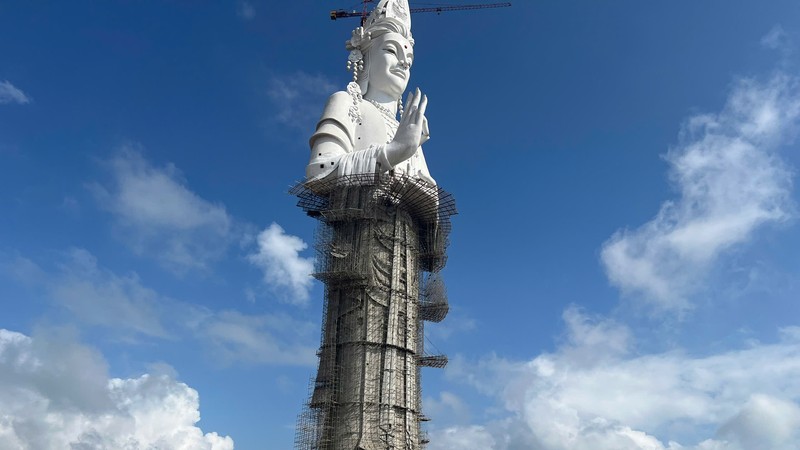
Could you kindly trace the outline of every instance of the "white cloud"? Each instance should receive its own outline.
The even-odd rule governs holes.
[[[460,334],[469,333],[475,330],[478,326],[478,321],[475,319],[466,315],[451,307],[451,309],[446,319],[442,323],[426,324],[425,329],[426,334],[430,336],[434,341],[443,340],[448,340]]]
[[[491,434],[483,426],[469,426],[467,427],[453,427],[444,429],[436,433],[436,436],[427,447],[429,450],[451,450],[455,449],[462,450],[484,450],[495,449],[497,444]]]
[[[82,249],[74,249],[52,270],[44,270],[31,260],[18,257],[0,267],[19,281],[38,290],[50,301],[63,308],[78,325],[98,328],[113,334],[113,338],[136,343],[141,336],[153,339],[188,340],[204,344],[203,348],[215,351],[218,360],[226,364],[237,362],[252,364],[298,365],[312,365],[316,362],[315,351],[317,327],[311,321],[299,320],[283,313],[250,315],[234,311],[215,311],[187,302],[166,297],[145,285],[136,273],[120,275],[100,266],[93,255]],[[167,366],[157,366],[157,373],[173,373]]]
[[[68,213],[72,214],[76,214],[80,212],[80,204],[77,199],[71,196],[67,195],[63,199],[59,207],[62,210]]]
[[[625,327],[618,323],[608,319],[601,319],[589,317],[576,307],[572,306],[565,310],[562,316],[569,331],[566,342],[562,349],[566,357],[577,364],[584,366],[594,365],[604,361],[611,360],[630,351],[632,337],[630,331]]]
[[[239,1],[237,11],[239,17],[245,20],[251,20],[255,18],[256,12],[255,7],[250,2],[246,1]]]
[[[8,81],[6,80],[0,82],[0,104],[7,104],[11,103],[24,104],[30,103],[30,98],[21,90],[16,87]]]
[[[189,189],[177,168],[172,163],[160,168],[152,166],[134,146],[125,146],[107,163],[114,179],[109,187],[93,183],[90,188],[102,206],[115,217],[125,239],[138,254],[154,254],[166,266],[177,271],[207,268],[208,262],[221,256],[228,246],[233,222],[222,205],[208,202]]]
[[[671,167],[670,175],[681,196],[675,201],[664,202],[656,218],[636,229],[619,231],[604,244],[601,255],[609,280],[626,294],[633,295],[662,310],[682,310],[692,307],[689,298],[718,257],[734,246],[748,242],[756,230],[765,224],[784,221],[791,216],[793,206],[790,199],[791,173],[773,151],[794,139],[800,113],[800,82],[795,78],[780,73],[763,83],[748,78],[737,81],[722,112],[689,118],[682,132],[680,144],[668,152],[666,159]]]
[[[782,49],[787,48],[789,43],[788,41],[789,37],[781,25],[777,24],[765,35],[761,38],[761,45],[767,48],[775,50],[776,49]]]
[[[439,393],[439,397],[425,397],[423,400],[423,410],[427,416],[437,419],[437,423],[445,420],[449,423],[465,423],[469,421],[470,413],[469,406],[457,395],[448,391],[443,391]]]
[[[0,267],[15,280],[33,289],[77,319],[80,324],[103,327],[113,329],[129,338],[138,335],[167,338],[168,334],[162,324],[162,317],[175,301],[165,298],[143,285],[137,274],[131,273],[121,276],[99,266],[94,255],[83,249],[73,248],[66,252],[54,266],[46,270],[30,259],[18,256],[7,262],[0,263]]]
[[[25,284],[33,285],[42,282],[45,278],[46,274],[33,260],[19,256],[15,256],[10,261],[4,262],[0,265],[5,273],[11,276],[12,278]]]
[[[665,450],[690,449],[743,450],[747,449],[784,450],[800,448],[800,333],[795,329],[783,330],[781,341],[705,356],[692,356],[680,351],[639,355],[632,352],[628,328],[607,319],[587,317],[575,308],[564,313],[568,329],[566,343],[554,353],[544,353],[527,362],[515,362],[492,357],[475,364],[456,363],[447,373],[448,379],[465,381],[496,398],[508,414],[507,418],[467,429],[471,432],[489,433],[494,444],[483,448],[496,450],[509,449],[560,450],[591,448],[595,450]],[[457,448],[448,441],[458,435],[452,428],[435,432],[432,436],[432,444],[439,440],[438,448]],[[614,350],[601,357],[587,357],[604,340],[613,343]]]
[[[223,205],[211,203],[189,190],[178,169],[172,163],[160,168],[149,163],[135,147],[126,146],[107,162],[113,180],[106,186],[96,183],[88,186],[102,207],[112,213],[121,238],[129,244],[135,253],[155,256],[165,267],[178,273],[194,269],[207,270],[211,262],[223,256],[231,243],[238,240],[243,247],[257,246],[256,252],[249,255],[249,260],[264,272],[263,280],[268,286],[287,291],[286,301],[303,306],[307,302],[312,284],[313,258],[305,258],[298,254],[308,246],[300,238],[288,234],[275,222],[253,239],[255,227],[245,222],[237,221],[228,214]]]
[[[129,331],[155,337],[166,337],[167,333],[162,324],[162,309],[173,301],[162,298],[153,290],[143,286],[138,276],[134,273],[123,276],[119,276],[110,271],[98,267],[96,258],[84,249],[73,249],[64,263],[60,264],[60,271],[48,281],[48,293],[57,303],[71,312],[77,319],[86,324],[116,329],[120,331]]]
[[[33,338],[0,328],[0,448],[35,450],[63,449],[84,450],[104,448],[142,450],[157,448],[168,449],[233,450],[233,439],[213,432],[204,434],[196,425],[200,419],[198,392],[167,376],[144,376],[128,379],[108,378],[105,360],[97,352],[75,341],[73,337],[64,333],[38,335]]]
[[[284,314],[249,316],[233,311],[223,311],[203,321],[199,326],[202,337],[211,341],[219,356],[226,362],[264,363],[313,366],[317,361],[311,337],[316,328],[309,322],[296,320]],[[286,344],[287,339],[296,344]],[[298,344],[305,341],[308,345]]]
[[[298,305],[304,305],[308,304],[309,292],[313,281],[311,277],[314,266],[314,258],[300,257],[300,252],[306,249],[308,245],[298,237],[286,234],[283,228],[277,223],[273,223],[258,235],[258,252],[249,256],[249,260],[263,271],[265,283],[270,286],[287,289],[292,293],[288,298],[289,302]]]
[[[736,416],[723,425],[719,433],[721,437],[729,441],[732,447],[739,449],[768,448],[774,449],[783,448],[787,449],[796,448],[800,440],[800,407],[795,403],[764,395],[754,395]]]
[[[272,77],[267,88],[267,94],[277,109],[275,117],[278,122],[306,131],[312,130],[322,111],[326,98],[337,90],[337,86],[322,75],[313,75],[300,71],[290,75]]]

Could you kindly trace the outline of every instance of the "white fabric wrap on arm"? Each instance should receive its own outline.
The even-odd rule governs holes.
[[[342,176],[354,174],[385,172],[392,168],[386,156],[385,145],[372,144],[367,149],[348,153],[340,157],[338,163],[334,165],[338,177]]]

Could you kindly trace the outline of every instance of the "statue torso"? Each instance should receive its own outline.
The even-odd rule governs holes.
[[[391,140],[390,136],[387,133],[387,127],[380,111],[368,101],[365,100],[360,103],[359,108],[361,112],[362,120],[355,123],[354,132],[354,151],[363,150],[374,144],[385,144]]]
[[[311,179],[332,176],[375,171],[374,159],[375,147],[385,145],[393,138],[396,125],[388,126],[382,112],[375,105],[364,99],[357,104],[361,120],[353,120],[350,111],[354,105],[352,97],[348,93],[340,91],[332,95],[328,102],[315,132],[311,139],[312,150],[311,157],[307,170],[307,178]],[[412,157],[396,166],[392,169],[396,175],[405,175],[422,178],[431,183],[435,184],[429,173],[421,146]],[[313,149],[315,140],[322,136],[334,136],[342,144],[333,150],[318,151]],[[338,167],[343,155],[365,153],[364,157],[357,156],[358,163],[348,165],[343,170]]]

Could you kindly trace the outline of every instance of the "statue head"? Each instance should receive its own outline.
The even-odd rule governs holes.
[[[405,90],[410,77],[410,67],[413,61],[413,39],[411,35],[411,25],[407,0],[381,0],[363,26],[353,31],[353,36],[346,44],[346,48],[351,51],[348,66],[354,73],[354,79],[363,95],[378,101],[398,100]]]

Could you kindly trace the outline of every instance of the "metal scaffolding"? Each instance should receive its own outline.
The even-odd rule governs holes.
[[[451,215],[457,214],[453,197],[439,188],[413,178],[370,174],[342,177],[331,181],[299,184],[289,192],[299,197],[298,205],[309,215],[320,220],[316,238],[317,265],[315,276],[326,285],[318,371],[310,386],[309,400],[298,419],[295,448],[299,450],[368,450],[391,449],[415,450],[423,447],[428,439],[420,429],[420,422],[429,420],[421,411],[420,367],[445,367],[448,359],[443,355],[430,355],[424,352],[423,321],[441,322],[449,310],[444,284],[437,273],[445,264]]]

